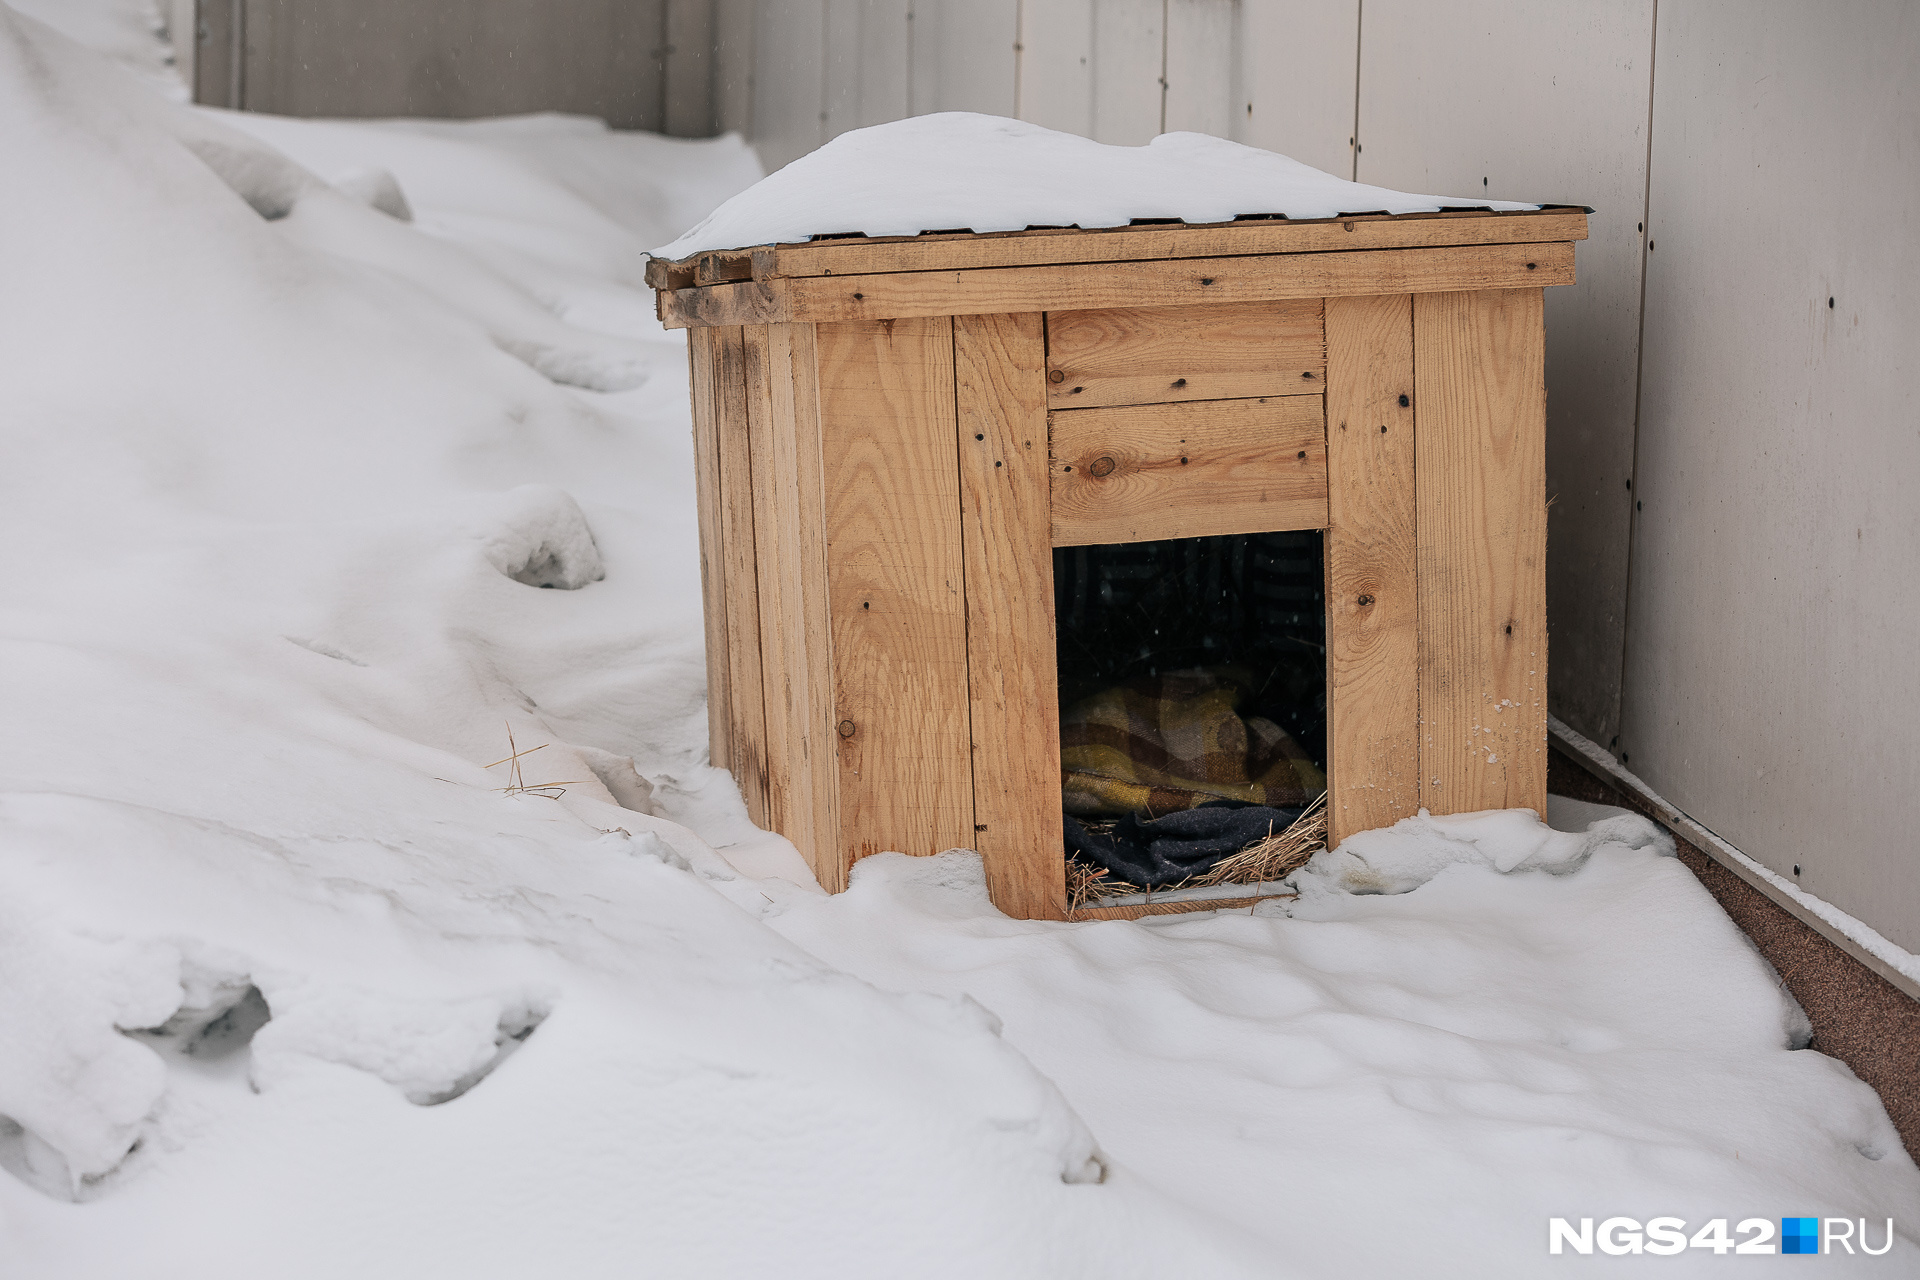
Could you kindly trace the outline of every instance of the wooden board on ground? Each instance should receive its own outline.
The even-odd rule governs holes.
[[[1326,441],[1321,397],[1281,397],[1060,411],[1051,414],[1052,542],[1058,547],[1325,527],[1327,519]]]
[[[1417,528],[1421,804],[1437,815],[1518,806],[1544,812],[1546,780],[1546,681],[1543,296],[1537,288],[1426,295],[1414,298]]]
[[[1065,906],[1059,729],[1050,525],[1045,364],[1046,341],[1040,314],[956,317],[954,341],[973,749],[974,829],[971,843],[983,855],[992,899],[1002,911],[1020,918],[1064,918]]]
[[[1057,409],[1320,393],[1326,364],[1319,298],[1173,307],[1051,312],[1046,319],[1048,404]]]
[[[1296,899],[1298,894],[1280,893],[1228,898],[1191,899],[1106,906],[1086,906],[1069,912],[1066,918],[1074,922],[1101,920],[1129,920],[1149,916],[1170,915],[1209,911],[1250,911],[1261,902]]]
[[[1419,808],[1418,693],[1419,601],[1417,591],[1413,316],[1411,295],[1329,299],[1326,307],[1329,509],[1326,545],[1329,844],[1335,846],[1352,832],[1388,826]]]
[[[968,668],[951,320],[938,317],[905,321],[822,325],[818,330],[821,420],[825,444],[827,561],[835,668],[834,719],[842,838],[830,890],[840,888],[854,859],[883,851],[925,854],[972,845],[974,827],[968,696]]]

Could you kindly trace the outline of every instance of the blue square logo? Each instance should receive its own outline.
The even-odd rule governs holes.
[[[1781,1219],[1783,1254],[1817,1254],[1819,1250],[1820,1219],[1811,1217],[1789,1217]]]

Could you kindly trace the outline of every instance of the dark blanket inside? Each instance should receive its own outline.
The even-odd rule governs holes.
[[[1222,800],[1150,820],[1131,814],[1121,818],[1110,833],[1093,833],[1069,815],[1064,818],[1067,854],[1106,870],[1113,879],[1146,888],[1160,888],[1205,872],[1220,860],[1270,835],[1285,831],[1305,810]]]

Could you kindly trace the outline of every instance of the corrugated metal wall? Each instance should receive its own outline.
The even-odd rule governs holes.
[[[1920,950],[1920,843],[1905,815],[1920,769],[1920,413],[1906,383],[1920,351],[1920,8],[1901,0],[1845,0],[1816,8],[1785,0],[1325,0],[717,0],[716,110],[722,126],[745,129],[773,168],[852,128],[925,111],[961,109],[1012,115],[1113,143],[1139,144],[1165,129],[1198,129],[1280,151],[1332,172],[1407,190],[1592,204],[1596,209],[1575,288],[1549,291],[1549,591],[1553,709],[1710,829],[1911,949]]]

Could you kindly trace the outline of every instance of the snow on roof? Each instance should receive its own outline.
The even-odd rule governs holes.
[[[836,235],[909,236],[934,231],[1005,232],[1040,226],[1115,227],[1140,218],[1218,224],[1248,215],[1320,220],[1345,214],[1434,212],[1444,209],[1534,210],[1539,204],[1409,194],[1342,180],[1281,155],[1195,132],[1168,132],[1139,147],[1113,146],[1000,116],[953,112],[921,116],[845,133],[732,198],[682,237],[654,251],[655,256],[677,261],[696,253]]]

